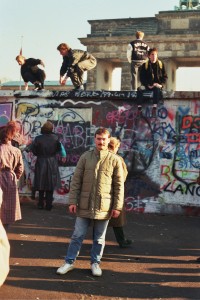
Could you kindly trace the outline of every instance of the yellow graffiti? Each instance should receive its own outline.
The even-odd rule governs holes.
[[[29,103],[21,103],[17,106],[16,113],[16,118],[20,118],[23,115],[35,116],[38,115],[39,111],[39,109],[37,105]]]

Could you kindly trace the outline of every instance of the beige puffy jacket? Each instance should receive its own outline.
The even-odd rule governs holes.
[[[119,156],[106,150],[98,151],[95,147],[95,149],[84,153],[80,158],[78,163],[71,183],[69,197],[69,204],[77,204],[77,216],[93,219],[110,219],[112,209],[118,210],[122,210],[124,199],[124,180],[122,163]]]

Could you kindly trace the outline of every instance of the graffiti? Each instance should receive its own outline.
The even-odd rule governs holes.
[[[181,125],[182,129],[189,129],[193,127],[193,128],[200,129],[200,117],[184,116],[182,119],[182,123]]]
[[[191,196],[195,196],[195,195],[199,197],[200,197],[200,186],[194,186],[194,183],[189,184],[186,186],[184,186],[180,184],[177,185],[175,189],[170,189],[170,185],[172,188],[172,183],[170,182],[164,187],[164,191],[167,192],[169,192],[174,194],[178,192],[179,192],[183,195],[184,194],[190,194]]]
[[[95,98],[102,99],[102,98],[109,99],[121,99],[136,98],[137,96],[137,92],[133,91],[124,91],[126,92],[120,91],[55,91],[57,92],[52,92],[52,93],[51,97],[55,99],[66,98],[85,98],[89,99],[92,98],[97,99]],[[147,92],[146,92],[147,95],[152,94]]]
[[[126,211],[138,212],[142,212],[143,214],[145,207],[145,203],[140,199],[136,199],[132,197],[129,197],[125,199],[125,205]]]
[[[38,95],[34,99],[18,95],[14,106],[10,103],[7,110],[2,107],[1,114],[11,117],[15,107],[15,116],[21,127],[21,131],[27,145],[40,133],[42,125],[49,119],[53,124],[55,132],[64,146],[67,153],[67,161],[63,164],[58,156],[59,165],[62,181],[61,188],[56,191],[54,197],[60,201],[66,201],[70,189],[71,179],[80,156],[86,151],[94,147],[94,133],[99,126],[104,126],[110,131],[112,136],[120,137],[121,143],[119,153],[125,160],[129,172],[125,187],[125,205],[127,210],[141,212],[160,210],[160,202],[155,199],[162,199],[163,204],[178,204],[183,205],[188,204],[200,206],[199,198],[200,190],[199,186],[200,178],[200,107],[199,100],[184,101],[184,105],[180,105],[179,101],[174,99],[158,105],[156,118],[152,118],[152,99],[150,94],[146,95],[148,99],[143,104],[142,116],[138,117],[136,100],[138,94],[133,91],[80,91],[76,92],[66,91],[56,91],[48,94],[47,98],[42,98]],[[23,152],[23,157],[25,165],[25,184],[20,192],[30,192],[33,183],[35,162],[36,158],[30,153]],[[6,105],[9,103],[4,101]]]
[[[13,109],[13,103],[11,102],[8,102],[4,103],[0,103],[0,127],[4,126],[12,119]]]

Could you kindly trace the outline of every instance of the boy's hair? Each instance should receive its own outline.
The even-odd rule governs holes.
[[[63,43],[59,44],[59,46],[57,48],[58,51],[63,50],[67,50],[68,52],[71,48],[68,44],[64,43]]]
[[[109,130],[103,127],[101,127],[97,129],[95,133],[95,138],[97,134],[99,135],[104,134],[108,134],[108,137],[110,137],[110,133]]]
[[[111,137],[110,140],[109,144],[108,145],[108,149],[113,150],[115,150],[115,148],[120,146],[120,140],[115,137]]]
[[[53,125],[50,121],[46,121],[48,122],[45,122],[41,128],[41,134],[45,134],[52,133],[53,129]]]
[[[22,58],[23,59],[25,59],[25,57],[21,55],[18,55],[16,58],[17,61]]]
[[[150,48],[148,52],[148,56],[149,55],[153,52],[159,53],[158,52],[158,50],[155,46],[154,48]]]
[[[144,32],[140,31],[137,31],[136,34],[136,38],[139,39],[143,39],[144,35]]]

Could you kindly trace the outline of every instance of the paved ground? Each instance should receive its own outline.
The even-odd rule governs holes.
[[[98,278],[91,276],[89,261],[91,241],[91,232],[89,231],[76,264],[76,269],[63,276],[56,275],[56,269],[62,264],[66,249],[66,245],[72,233],[74,220],[66,211],[66,207],[56,204],[51,212],[36,209],[35,201],[22,203],[23,219],[10,228],[9,237],[11,246],[10,273],[5,283],[0,289],[0,299],[34,299],[38,300],[47,299],[121,299],[200,299],[200,263],[195,262],[200,253],[200,240],[199,235],[200,217],[196,216],[192,217],[168,215],[142,214],[128,214],[128,223],[125,229],[128,238],[132,238],[134,242],[132,248],[126,249],[120,249],[116,244],[112,228],[109,228],[107,235],[107,242],[102,263],[103,276]]]

